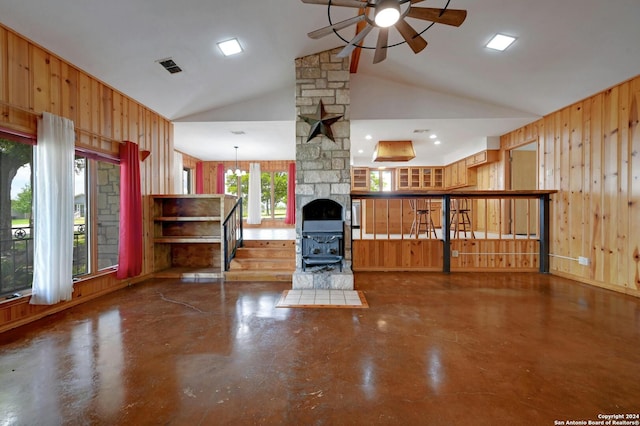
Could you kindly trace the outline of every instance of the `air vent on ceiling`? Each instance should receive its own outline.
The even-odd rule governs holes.
[[[182,70],[172,59],[168,58],[169,59],[163,59],[158,61],[166,70],[172,74],[177,73],[182,71]]]

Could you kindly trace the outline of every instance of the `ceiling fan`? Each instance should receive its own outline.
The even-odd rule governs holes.
[[[422,2],[423,0],[302,0],[302,3],[327,5],[329,9],[333,6],[359,9],[359,13],[355,17],[331,24],[330,13],[329,18],[330,25],[308,33],[309,38],[318,39],[334,33],[348,44],[338,53],[337,57],[347,57],[355,48],[363,48],[361,44],[365,38],[374,28],[378,28],[378,34],[373,63],[379,63],[386,59],[387,49],[406,42],[416,54],[423,50],[427,45],[427,41],[421,36],[432,24],[419,33],[404,19],[410,18],[458,27],[465,21],[467,10],[448,9],[449,0],[444,8],[414,7],[414,4]],[[344,39],[336,32],[361,22],[365,25],[359,24],[356,34],[350,41]],[[395,27],[405,41],[388,46],[389,28]]]

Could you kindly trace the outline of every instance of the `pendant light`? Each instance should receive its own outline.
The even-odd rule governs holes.
[[[235,175],[236,177],[240,177],[244,175],[246,175],[246,171],[240,170],[239,166],[238,165],[238,146],[234,146],[236,152],[235,155],[235,169],[228,169],[226,175],[231,176]]]

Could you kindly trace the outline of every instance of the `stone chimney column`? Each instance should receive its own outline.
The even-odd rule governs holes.
[[[335,56],[342,48],[331,50],[296,59],[296,245],[296,272],[293,278],[293,288],[328,288],[353,289],[353,275],[351,269],[351,203],[350,196],[351,186],[350,163],[350,83],[349,58],[339,58]],[[301,249],[302,207],[311,201],[320,198],[335,200],[343,207],[345,224],[344,261],[343,272],[319,273],[306,274],[302,272]],[[342,118],[330,126],[334,141],[322,134],[308,141],[310,125],[301,119],[299,115],[308,116],[317,113],[319,101],[322,101],[327,116],[342,115]]]

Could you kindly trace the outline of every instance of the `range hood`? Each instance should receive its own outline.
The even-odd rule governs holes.
[[[416,156],[411,140],[403,140],[401,141],[379,141],[376,146],[374,151],[373,158],[373,162],[393,162],[408,161],[412,159]]]

